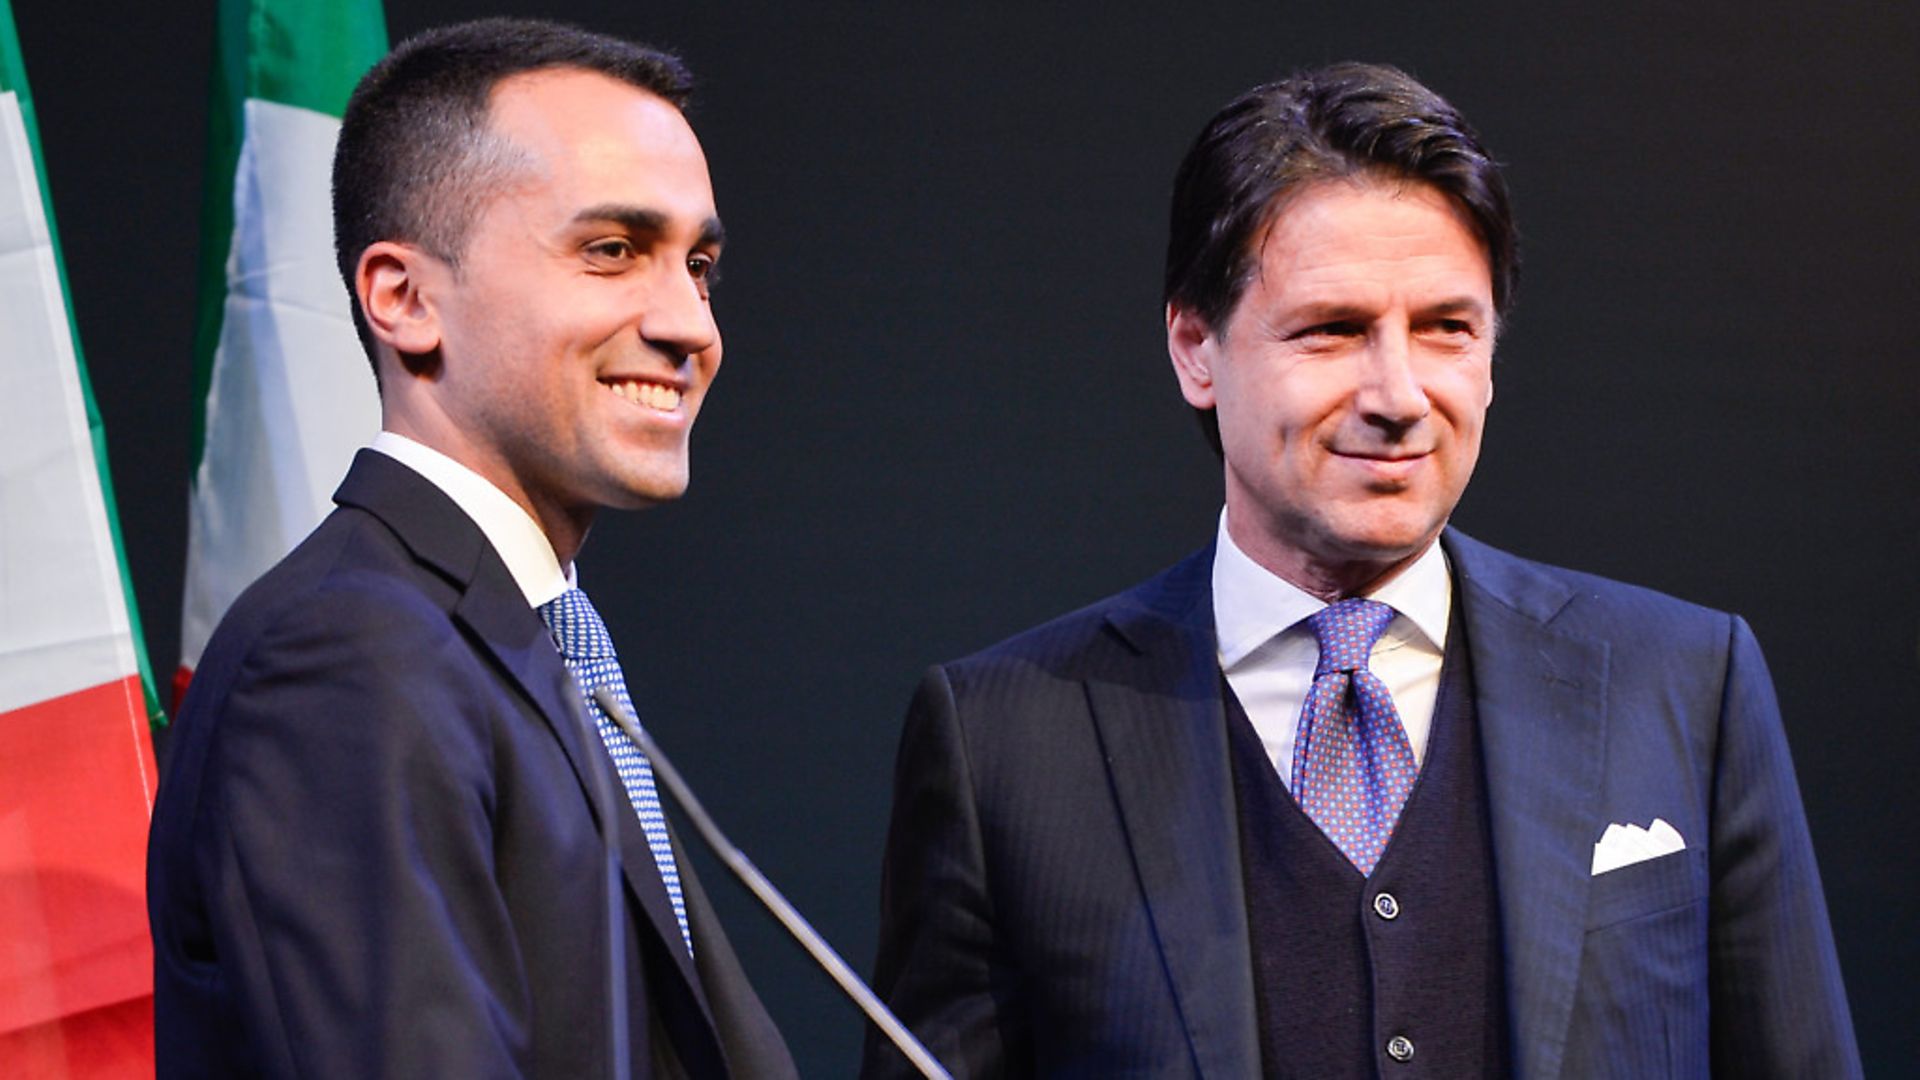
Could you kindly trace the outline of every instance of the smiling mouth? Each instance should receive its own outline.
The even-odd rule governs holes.
[[[646,381],[630,379],[602,380],[601,384],[617,395],[632,403],[660,412],[673,412],[679,408],[682,398],[681,392],[673,387]]]
[[[1395,465],[1408,464],[1422,460],[1428,456],[1430,452],[1395,454],[1377,454],[1361,452],[1349,452],[1333,451],[1337,456],[1356,461],[1386,465]]]
[[[1348,463],[1351,468],[1357,469],[1367,484],[1381,491],[1398,491],[1406,489],[1424,469],[1424,465],[1430,454],[1413,454],[1387,455],[1360,453],[1337,454],[1338,457]]]

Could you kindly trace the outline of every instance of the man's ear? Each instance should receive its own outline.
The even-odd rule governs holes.
[[[1197,314],[1169,302],[1166,311],[1167,337],[1169,355],[1184,397],[1189,404],[1197,409],[1207,410],[1215,407],[1213,368],[1219,357],[1218,337]]]
[[[356,266],[355,285],[360,306],[373,335],[404,357],[430,354],[440,346],[441,335],[436,308],[422,288],[436,272],[446,272],[440,262],[417,247],[391,241],[378,241],[365,248]]]

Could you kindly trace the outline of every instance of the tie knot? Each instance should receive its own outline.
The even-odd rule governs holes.
[[[610,636],[601,618],[584,592],[577,588],[570,588],[558,597],[539,606],[538,610],[550,631],[562,656],[575,661],[615,656]]]
[[[1384,603],[1360,598],[1350,598],[1332,604],[1309,617],[1305,622],[1319,644],[1319,658],[1314,677],[1331,672],[1350,672],[1367,668],[1371,650],[1393,618],[1393,609]]]

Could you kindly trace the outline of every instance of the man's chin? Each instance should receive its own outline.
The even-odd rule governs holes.
[[[602,491],[600,505],[606,508],[624,510],[639,510],[675,501],[684,496],[689,486],[689,474],[685,468],[674,470],[656,470],[640,475],[622,477]]]
[[[679,500],[685,495],[688,485],[684,482],[677,485],[654,486],[643,489],[631,489],[622,493],[622,501],[607,504],[610,508],[625,510],[642,510]]]

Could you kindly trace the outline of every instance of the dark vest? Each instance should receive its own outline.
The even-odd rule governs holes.
[[[1506,1012],[1492,847],[1464,623],[1455,609],[1424,763],[1390,843],[1370,878],[1363,876],[1304,814],[1281,782],[1236,697],[1225,690],[1264,1076],[1309,1078],[1458,1078],[1507,1075]]]

